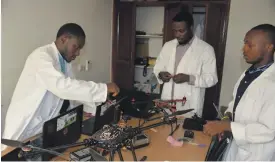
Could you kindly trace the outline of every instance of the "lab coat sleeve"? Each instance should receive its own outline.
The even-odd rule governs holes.
[[[107,97],[107,85],[102,83],[97,83],[90,81],[77,80],[69,77],[66,77],[53,66],[53,62],[52,58],[48,55],[42,52],[39,56],[34,59],[32,59],[32,63],[35,64],[37,78],[44,87],[46,89],[62,99],[72,100],[76,100],[82,102],[102,102],[106,101]]]
[[[202,88],[206,88],[214,86],[218,81],[216,69],[216,60],[214,50],[212,47],[206,47],[208,48],[204,49],[204,53],[202,55],[202,61],[203,61],[201,69],[201,74],[199,75],[194,75],[195,77],[195,81],[194,86]]]
[[[155,75],[157,79],[159,84],[163,84],[163,81],[158,77],[159,73],[163,71],[167,71],[166,68],[168,62],[167,61],[165,58],[166,48],[167,48],[167,44],[165,43],[158,57],[157,58],[153,71],[153,72]]]
[[[82,101],[70,100],[70,105],[69,110],[74,108],[82,104],[83,104],[83,108],[84,112],[89,113],[93,113],[91,114],[95,115],[96,109],[97,106],[103,103],[101,102],[88,102]],[[67,72],[69,77],[70,75],[70,78],[75,79],[75,76],[73,72],[71,64],[68,64],[68,70]]]
[[[80,102],[75,100],[70,100],[70,105],[68,109],[69,110],[70,110],[76,107],[82,105],[80,104],[84,104]],[[67,68],[68,68],[67,72],[69,77],[73,79],[75,79],[75,76],[72,70],[72,69],[71,65],[68,65]]]
[[[247,124],[243,124],[236,122],[231,122],[231,128],[233,136],[236,141],[237,145],[243,145],[251,143],[256,143],[254,144],[261,143],[265,143],[274,140],[275,136],[275,120],[274,116],[275,112],[275,98],[274,91],[275,93],[275,88],[272,89],[274,90],[273,94],[268,94],[272,96],[273,97],[269,97],[268,101],[266,101],[261,109],[261,113],[260,114],[257,122],[252,122]],[[258,99],[261,100],[263,99]]]

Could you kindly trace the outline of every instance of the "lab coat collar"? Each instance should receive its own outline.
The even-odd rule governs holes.
[[[186,51],[185,58],[188,53],[193,51],[193,47],[196,47],[197,43],[198,45],[199,38],[195,35],[194,35],[191,42],[191,39],[189,43],[191,43],[189,46],[188,50]],[[175,40],[172,40],[173,48],[173,53],[176,54],[176,50],[178,43],[177,39],[173,39]]]
[[[54,57],[55,55],[55,59],[58,64],[58,67],[61,72],[61,65],[60,67],[61,64],[59,60],[59,55],[61,55],[58,49],[57,48],[56,44],[54,43],[56,42],[51,42],[53,43],[49,46],[51,46],[53,51],[52,50]],[[65,61],[66,71],[66,72],[70,71],[71,67],[71,63],[69,63]]]
[[[54,56],[55,54],[56,59],[59,60],[59,54],[61,57],[61,55],[58,49],[57,48],[56,44],[54,43],[56,42],[52,42],[51,46],[53,50]],[[70,64],[70,62],[69,64],[66,60],[65,63],[66,65]],[[63,57],[62,56],[62,58],[63,58]],[[60,61],[58,61],[58,62],[59,62]]]
[[[190,47],[191,49],[193,45],[194,47],[195,43],[196,45],[199,39],[195,34],[193,37],[188,43],[191,43]],[[177,39],[173,39],[172,42],[175,46],[176,48],[178,46],[178,42]]]
[[[56,45],[55,42],[52,42],[51,46],[53,50],[54,56],[55,54],[56,59],[59,60],[59,56],[60,54],[59,50],[58,50]],[[58,61],[58,62],[59,62],[60,61]]]

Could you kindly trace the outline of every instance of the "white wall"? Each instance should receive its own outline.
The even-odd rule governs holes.
[[[245,35],[248,30],[257,25],[264,23],[269,23],[275,25],[275,0],[231,0],[231,3],[229,20],[226,49],[225,54],[225,59],[223,77],[221,94],[220,103],[221,106],[227,106],[232,98],[232,91],[235,83],[244,70],[246,70],[249,65],[245,63],[244,59],[242,57],[242,53],[241,49],[243,44],[243,40]]]
[[[85,64],[85,60],[91,60],[91,69],[87,72],[79,72],[75,75],[80,79],[91,80],[99,82],[108,82],[111,78],[111,42],[112,16],[113,0],[2,0],[2,73],[2,104],[1,115],[2,127],[6,112],[9,105],[12,94],[27,57],[35,48],[53,42],[55,39],[56,34],[61,25],[68,22],[75,22],[82,26],[82,27],[86,33],[86,44],[81,53],[80,59],[77,59],[74,64]]]

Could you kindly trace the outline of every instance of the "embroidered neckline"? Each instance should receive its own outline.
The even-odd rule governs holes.
[[[275,62],[271,62],[271,63],[264,65],[260,67],[254,68],[252,65],[252,67],[248,69],[248,73],[251,74],[261,71],[262,73],[264,71],[274,63]]]

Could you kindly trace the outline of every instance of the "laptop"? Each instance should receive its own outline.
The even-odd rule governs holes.
[[[83,117],[83,105],[80,105],[52,119],[45,122],[43,126],[43,130],[42,137],[43,141],[42,142],[43,148],[48,148],[63,145],[75,143],[80,138],[81,134],[81,129]],[[43,160],[47,161],[56,156],[47,153],[43,153],[42,160]],[[62,150],[55,150],[58,152],[62,152],[66,150],[64,149]]]
[[[89,135],[89,136],[93,135],[96,131],[100,130],[104,125],[115,124],[120,120],[120,117],[121,111],[119,107],[120,106],[119,103],[128,97],[117,97],[116,99],[108,101],[98,106],[97,107],[95,116],[91,117],[91,118],[84,121],[83,120],[82,130],[82,134]],[[114,104],[110,104],[111,101]]]
[[[45,122],[43,126],[43,130],[42,135],[38,136],[35,140],[31,141],[29,141],[25,144],[29,144],[40,148],[44,148],[46,149],[52,147],[75,143],[80,137],[81,135],[81,129],[83,117],[83,105],[80,105],[56,117]],[[46,153],[36,154],[30,155],[33,153],[27,154],[23,153],[21,149],[17,148],[1,158],[2,161],[26,161],[30,160],[47,161],[56,156]],[[63,152],[67,149],[64,149],[60,150],[54,150],[58,152]]]
[[[218,134],[212,137],[212,139],[206,155],[205,161],[223,161],[225,157],[224,157],[226,154],[226,152],[232,141],[233,137],[232,132],[226,131],[225,132]]]

